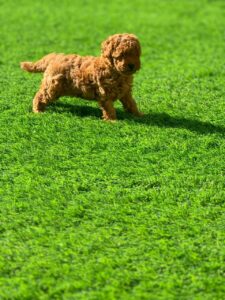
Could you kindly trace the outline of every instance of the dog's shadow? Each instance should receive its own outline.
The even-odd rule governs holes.
[[[117,116],[119,120],[125,120],[128,122],[135,122],[149,125],[150,126],[154,126],[168,128],[178,128],[185,129],[202,134],[210,134],[217,133],[225,135],[225,127],[214,125],[209,122],[203,122],[199,120],[179,117],[173,117],[166,113],[159,113],[151,112],[146,114],[141,118],[133,116],[125,112],[120,109],[117,109]],[[101,111],[98,107],[94,107],[86,105],[82,105],[72,104],[60,102],[56,102],[51,106],[51,110],[52,110],[56,113],[63,113],[67,112],[80,117],[88,117],[93,116],[97,118],[101,118]]]
[[[83,105],[76,104],[72,104],[61,102],[57,101],[59,102],[52,103],[49,108],[52,111],[55,113],[61,113],[61,114],[65,113],[69,113],[75,115],[79,117],[88,117],[92,116],[97,118],[101,118],[101,111],[97,106],[96,108],[89,105],[89,106],[85,104]]]

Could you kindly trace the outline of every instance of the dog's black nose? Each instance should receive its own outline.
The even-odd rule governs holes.
[[[130,71],[133,71],[135,69],[135,65],[133,64],[128,64],[128,67]]]

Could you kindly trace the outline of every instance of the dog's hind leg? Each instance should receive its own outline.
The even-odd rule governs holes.
[[[44,112],[46,107],[49,103],[54,101],[58,98],[59,98],[61,94],[62,80],[62,76],[63,75],[59,74],[48,78],[46,75],[43,80],[41,86],[39,90],[36,94],[33,100],[33,112],[37,113],[42,112]]]

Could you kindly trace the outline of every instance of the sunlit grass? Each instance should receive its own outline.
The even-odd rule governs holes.
[[[17,2],[11,0],[0,4],[0,171],[0,299],[68,299],[94,299],[98,300],[119,299],[139,300],[146,299],[223,299],[225,294],[224,278],[225,238],[224,204],[225,194],[225,154],[224,47],[225,9],[224,1],[152,0],[108,1],[34,1],[22,0]],[[31,112],[32,99],[39,86],[41,78],[40,74],[28,74],[19,69],[19,61],[36,59],[50,52],[78,53],[84,55],[99,55],[100,43],[108,36],[118,32],[132,32],[138,36],[143,47],[142,68],[135,77],[134,92],[138,105],[145,115],[142,119],[135,118],[123,112],[122,107],[117,103],[118,121],[113,124],[101,121],[101,113],[96,103],[66,97],[48,108],[44,114],[36,115]]]

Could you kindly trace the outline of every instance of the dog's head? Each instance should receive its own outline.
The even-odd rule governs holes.
[[[130,75],[134,73],[140,69],[141,63],[140,64],[141,47],[139,42],[136,36],[132,34],[116,34],[111,36],[106,40],[102,44],[101,51],[102,49],[102,56],[109,59],[117,71],[125,75]]]

